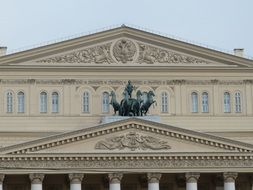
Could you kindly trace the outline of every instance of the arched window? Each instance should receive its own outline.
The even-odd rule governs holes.
[[[207,92],[203,92],[202,95],[202,112],[206,113],[209,111],[209,107],[208,104],[209,106],[208,97],[208,93]]]
[[[235,95],[235,111],[236,113],[240,113],[242,111],[241,106],[241,93],[240,92],[236,92]]]
[[[191,96],[192,110],[193,113],[197,113],[198,111],[198,94],[196,92],[192,92]]]
[[[89,92],[84,92],[83,95],[83,111],[84,113],[88,113],[89,111]]]
[[[47,93],[45,92],[41,92],[40,95],[40,112],[42,113],[46,113],[47,111]]]
[[[57,92],[53,92],[52,95],[52,113],[58,113],[59,111],[59,96]]]
[[[24,113],[24,108],[25,110],[24,106],[25,108],[24,92],[20,91],[20,93],[19,91],[17,95],[18,103],[18,111],[17,109],[18,113]]]
[[[168,96],[167,92],[162,92],[161,97],[161,112],[166,113],[168,112]]]
[[[102,99],[102,112],[104,113],[108,113],[109,111],[109,93],[107,92],[103,92]]]
[[[226,113],[231,112],[231,108],[230,97],[230,93],[229,92],[225,92],[224,95],[224,112]]]
[[[6,96],[7,94],[7,100],[6,98],[7,102],[7,113],[12,113],[13,111],[13,93],[11,92],[7,92]]]

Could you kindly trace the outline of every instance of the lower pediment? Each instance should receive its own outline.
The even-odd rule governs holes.
[[[135,118],[131,118],[123,120],[74,131],[49,137],[25,143],[2,148],[0,150],[1,154],[105,154],[109,153],[122,154],[132,154],[141,153],[145,154],[160,153],[166,154],[179,153],[215,153],[228,152],[252,152],[253,148],[252,145],[206,134],[158,123]]]
[[[96,153],[100,154],[111,153],[126,154],[143,153],[165,153],[188,152],[224,152],[224,150],[216,147],[207,146],[207,145],[194,142],[188,142],[183,139],[176,139],[172,137],[167,137],[159,134],[155,134],[152,132],[147,132],[136,129],[127,129],[127,130],[104,135],[84,140],[50,148],[33,152],[36,153],[57,153]]]

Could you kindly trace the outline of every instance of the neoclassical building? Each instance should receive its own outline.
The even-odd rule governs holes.
[[[1,48],[0,71],[0,190],[132,190],[245,190],[253,190],[253,60],[244,58],[241,50],[237,49],[233,55],[202,47],[133,28],[123,26],[93,34],[8,55],[4,55],[5,48]],[[119,104],[124,97],[123,92],[129,80],[133,83],[132,97],[136,98],[138,91],[142,92],[142,102],[148,101],[150,90],[156,95],[152,98],[157,102],[152,104],[146,116],[136,116],[124,117],[115,115],[110,102],[112,98],[111,92],[115,92],[115,99]]]

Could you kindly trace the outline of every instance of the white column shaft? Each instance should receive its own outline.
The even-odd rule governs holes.
[[[0,186],[0,190],[3,190],[3,184],[1,182]]]
[[[36,184],[31,184],[31,190],[42,190],[42,184],[38,184],[34,183]]]
[[[78,183],[72,183],[74,184],[70,184],[70,190],[81,190],[81,182],[80,184]]]
[[[224,190],[235,190],[235,183],[233,182],[225,182],[224,185]]]
[[[121,183],[110,183],[110,187],[109,190],[120,190],[121,189],[120,184]]]
[[[197,190],[197,183],[193,182],[187,182],[186,186],[186,190]]]
[[[159,190],[159,183],[148,183],[148,190]]]

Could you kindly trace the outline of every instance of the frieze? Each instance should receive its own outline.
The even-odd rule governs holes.
[[[130,133],[123,135],[119,136],[115,136],[111,138],[108,138],[104,140],[98,142],[95,146],[96,149],[105,149],[109,150],[120,149],[118,150],[127,149],[125,148],[132,150],[130,151],[141,150],[150,150],[148,149],[154,150],[158,150],[169,149],[171,148],[167,143],[166,141],[161,141],[160,139],[149,136],[147,136],[141,135],[135,132],[130,132]]]
[[[139,64],[153,64],[157,63],[162,64],[190,64],[205,65],[210,64],[210,62],[193,56],[191,56],[173,51],[138,42],[125,38],[123,38],[116,41],[98,45],[81,50],[76,51],[62,55],[51,57],[44,59],[36,61],[42,63],[54,63],[87,64],[124,64],[128,63]]]
[[[186,159],[178,157],[178,159],[159,159],[156,157],[146,157],[145,159],[141,159],[141,157],[138,159],[133,156],[126,160],[122,157],[107,159],[104,157],[91,159],[87,160],[86,159],[80,160],[82,159],[75,160],[74,158],[68,159],[62,159],[58,160],[55,156],[54,160],[50,159],[45,159],[21,160],[17,159],[13,161],[8,160],[0,162],[0,167],[7,169],[37,169],[49,169],[53,168],[58,169],[81,169],[79,168],[88,169],[110,169],[111,172],[113,167],[114,170],[129,168],[127,169],[153,169],[159,171],[160,169],[167,170],[182,168],[190,170],[196,168],[201,169],[199,168],[205,169],[205,168],[209,171],[213,168],[237,168],[238,171],[238,167],[247,169],[253,167],[253,160],[251,159],[248,160],[240,159],[235,160],[231,159],[214,159],[216,160],[208,159]]]
[[[127,80],[95,80],[73,79],[69,78],[71,79],[0,79],[0,83],[3,84],[49,84],[69,85],[86,84],[94,86],[100,86],[106,84],[113,86],[118,86],[116,87],[123,85],[127,83]],[[249,84],[253,84],[253,80],[219,80],[215,79],[211,80],[190,80],[180,79],[177,79],[173,80],[131,80],[133,85],[143,85],[158,86],[156,87],[163,85],[236,85]]]

